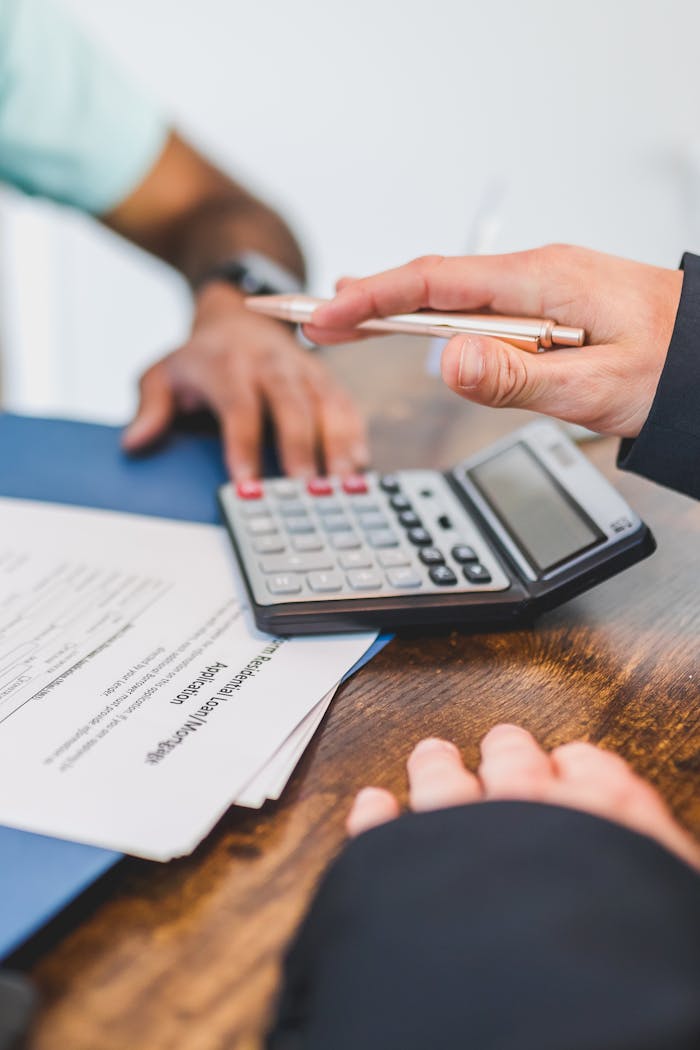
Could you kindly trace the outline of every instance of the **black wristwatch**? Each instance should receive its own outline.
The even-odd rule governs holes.
[[[195,283],[195,290],[199,290],[205,285],[213,281],[226,281],[247,295],[296,294],[303,290],[303,282],[294,274],[278,263],[263,254],[253,251],[248,251],[236,255],[207,270]]]

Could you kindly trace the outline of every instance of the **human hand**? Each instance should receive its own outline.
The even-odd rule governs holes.
[[[189,412],[207,406],[219,417],[227,468],[237,482],[259,476],[264,416],[268,411],[274,427],[283,471],[292,476],[310,476],[325,472],[343,476],[366,467],[369,459],[363,420],[349,396],[330,375],[322,361],[300,345],[286,326],[244,310],[242,295],[229,286],[211,284],[200,292],[191,336],[185,344],[149,368],[140,380],[140,403],[135,417],[122,436],[126,451],[139,451],[164,434],[177,411]]]
[[[480,311],[511,315],[553,318],[560,324],[583,327],[587,334],[587,346],[532,355],[499,340],[463,334],[452,337],[442,355],[442,375],[445,383],[463,398],[490,406],[527,408],[604,433],[635,438],[647,418],[665,360],[678,306],[683,276],[681,272],[654,267],[571,246],[555,245],[510,255],[448,258],[428,256],[369,278],[341,280],[335,300],[319,308],[304,332],[314,341],[330,344],[361,337],[354,326],[368,319],[429,308],[444,311]]]
[[[700,869],[700,844],[676,822],[658,792],[648,783],[636,775],[622,758],[613,753],[581,741],[565,744],[547,754],[527,731],[513,725],[501,724],[490,730],[481,742],[481,762],[477,775],[466,769],[455,745],[443,740],[431,738],[420,741],[409,757],[407,764],[411,810],[422,812],[477,802],[509,799],[544,803],[577,809],[618,823],[652,838],[692,866]],[[359,791],[347,820],[348,833],[354,836],[397,817],[400,811],[396,798],[383,788],[369,787]]]

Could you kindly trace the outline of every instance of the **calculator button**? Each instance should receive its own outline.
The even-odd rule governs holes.
[[[395,511],[404,511],[412,509],[410,500],[403,494],[392,495],[390,500],[390,504]]]
[[[422,581],[413,568],[409,567],[393,569],[387,572],[387,580],[392,587],[399,588],[417,588],[422,585]]]
[[[285,525],[287,532],[293,535],[308,534],[315,533],[315,526],[313,522],[308,516],[300,517],[287,518]]]
[[[273,518],[266,516],[264,517],[257,517],[250,519],[247,523],[247,528],[250,534],[254,536],[260,536],[269,534],[273,534],[277,532],[277,525]]]
[[[410,542],[417,546],[432,546],[432,537],[428,531],[421,527],[411,528],[406,532]]]
[[[335,550],[351,550],[360,548],[361,544],[360,538],[353,532],[339,532],[331,536],[331,544]]]
[[[288,517],[303,516],[307,514],[307,509],[304,503],[298,499],[293,500],[289,499],[282,503],[278,509],[281,516]]]
[[[451,552],[454,559],[461,564],[478,561],[478,556],[471,546],[463,544],[458,544],[453,547]]]
[[[453,571],[446,565],[439,565],[433,567],[429,570],[429,574],[432,581],[436,584],[443,586],[453,585],[457,583],[457,578]]]
[[[319,551],[323,549],[324,545],[324,540],[317,532],[295,536],[292,541],[294,549],[299,552]]]
[[[268,504],[264,499],[260,501],[256,501],[244,502],[241,506],[241,511],[244,517],[249,518],[270,515],[270,508]]]
[[[245,500],[255,500],[263,498],[263,487],[262,483],[256,480],[249,480],[239,482],[236,487],[236,493],[239,498]]]
[[[419,552],[419,559],[426,565],[431,566],[444,564],[445,559],[441,552],[436,547],[424,547]]]
[[[294,499],[298,497],[300,493],[300,488],[298,482],[288,479],[282,479],[269,483],[275,496],[281,500]]]
[[[374,590],[381,589],[383,583],[383,579],[376,571],[370,570],[356,570],[348,572],[347,577],[348,582],[351,588],[355,590]]]
[[[253,547],[256,553],[261,554],[278,554],[284,552],[286,548],[284,537],[278,534],[259,537],[253,541]]]
[[[368,490],[367,482],[364,476],[360,475],[349,475],[343,479],[342,486],[345,493],[352,495],[365,494]]]
[[[357,496],[351,501],[350,505],[353,511],[360,515],[370,512],[377,512],[381,509],[378,501],[370,496]]]
[[[298,554],[290,554],[261,558],[259,564],[263,573],[268,574],[295,572],[310,572],[329,569],[333,568],[333,558],[328,554],[300,553]]]
[[[382,490],[388,493],[395,493],[399,491],[400,487],[399,481],[396,475],[390,474],[386,474],[380,480],[380,486]]]
[[[464,566],[463,571],[465,577],[469,582],[476,583],[487,583],[491,582],[492,577],[486,568],[482,565],[478,563],[470,564]]]
[[[407,510],[399,513],[398,518],[400,523],[406,528],[419,527],[422,525],[421,519],[419,517],[413,510]]]
[[[336,592],[342,589],[343,585],[343,580],[340,574],[335,571],[318,571],[310,573],[307,577],[307,584],[312,591],[319,592]]]
[[[331,533],[342,532],[348,532],[352,530],[352,525],[349,519],[341,515],[335,515],[331,516],[326,516],[323,520],[323,526],[327,532]]]
[[[307,486],[308,493],[313,496],[329,496],[333,494],[334,490],[333,484],[328,478],[315,478],[308,481]]]
[[[397,550],[391,550],[381,551],[378,555],[378,560],[380,565],[385,568],[392,568],[402,566],[407,566],[411,564],[411,558],[403,551],[399,549]]]
[[[340,555],[338,561],[341,568],[345,570],[367,568],[372,568],[373,564],[371,555],[363,550],[351,551]]]
[[[335,514],[342,514],[344,511],[343,505],[335,499],[327,499],[320,501],[316,508],[318,513],[323,516]]]
[[[266,581],[268,589],[271,593],[276,595],[283,594],[293,594],[301,592],[302,589],[299,577],[293,574],[281,573],[271,577]]]
[[[379,513],[364,513],[359,518],[359,523],[362,528],[366,530],[387,529],[390,523],[385,516]]]
[[[390,530],[373,530],[367,533],[367,541],[371,547],[376,549],[383,548],[389,548],[399,546],[398,540],[394,533]]]

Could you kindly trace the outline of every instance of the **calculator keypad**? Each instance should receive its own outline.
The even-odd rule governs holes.
[[[321,478],[305,482],[288,479],[275,479],[224,487],[222,494],[224,507],[235,535],[257,603],[263,605],[317,601],[333,602],[338,599],[380,597],[403,594],[469,593],[507,590],[510,583],[480,529],[440,473],[432,471],[404,471],[382,476],[371,473],[342,480]]]

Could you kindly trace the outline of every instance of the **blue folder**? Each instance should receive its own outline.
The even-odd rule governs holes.
[[[219,439],[213,434],[175,429],[154,454],[136,458],[124,456],[119,447],[119,428],[70,421],[38,419],[0,413],[0,496],[86,506],[207,523],[220,522],[215,495],[217,487],[226,480]],[[5,958],[122,857],[116,852],[0,827],[0,959]],[[389,640],[383,635],[348,674],[362,666]],[[277,473],[277,465],[271,452],[266,455],[265,474]]]

